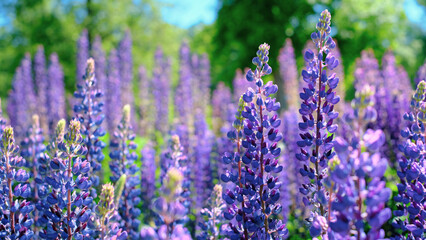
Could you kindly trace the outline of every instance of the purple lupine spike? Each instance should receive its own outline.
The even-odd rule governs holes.
[[[212,108],[213,126],[214,132],[217,136],[221,136],[221,131],[222,127],[228,123],[233,123],[229,116],[231,111],[230,112],[231,106],[233,109],[232,102],[232,95],[230,89],[223,82],[219,82],[216,88],[213,92],[212,97]]]
[[[103,92],[104,93],[108,92],[107,91],[107,85],[106,64],[106,56],[104,51],[102,48],[102,40],[100,36],[96,36],[92,47],[92,55],[96,65],[95,73],[97,82],[97,88]]]
[[[200,58],[200,67],[199,71],[200,79],[200,89],[202,100],[202,105],[204,108],[209,104],[210,100],[210,91],[211,83],[210,66],[210,62],[207,54],[203,54]]]
[[[78,84],[81,82],[82,78],[85,73],[86,62],[89,57],[89,44],[88,33],[87,29],[84,29],[81,33],[77,41],[77,46],[76,67],[76,83]]]
[[[203,217],[202,221],[198,221],[199,234],[198,232],[196,240],[207,239],[219,239],[220,231],[218,227],[224,220],[222,213],[226,207],[226,205],[222,197],[223,191],[222,186],[217,184],[214,187],[211,195],[207,201],[207,207],[201,210],[200,213]]]
[[[32,178],[32,182],[30,183],[32,190],[31,196],[32,200],[38,206],[33,212],[33,216],[35,224],[34,232],[37,234],[40,226],[42,225],[42,222],[38,219],[43,216],[40,213],[39,209],[42,208],[40,200],[44,198],[47,194],[47,190],[48,188],[45,183],[39,175],[39,171],[42,166],[40,158],[44,157],[44,153],[46,149],[46,147],[43,143],[44,140],[43,131],[40,125],[39,116],[34,114],[33,118],[32,123],[28,130],[24,139],[21,143],[22,149],[20,155],[27,160],[26,162],[26,166],[30,171],[30,177]]]
[[[291,107],[295,107],[299,105],[299,99],[298,95],[299,89],[299,84],[298,73],[295,56],[294,50],[291,39],[287,38],[283,47],[280,51],[278,58],[280,69],[280,75],[282,79],[283,83],[283,87],[284,91],[283,92],[287,108]]]
[[[422,80],[426,80],[426,58],[424,62],[419,68],[416,74],[416,76],[414,80],[415,84],[417,84]]]
[[[26,53],[24,58],[16,71],[13,84],[13,89],[10,95],[11,102],[8,106],[8,115],[10,115],[11,123],[15,130],[15,134],[18,138],[24,135],[27,127],[31,124],[31,117],[35,110],[36,104],[36,96],[34,90],[34,85],[32,76],[31,57],[29,53]]]
[[[101,125],[105,117],[103,113],[103,103],[101,100],[103,93],[97,87],[97,81],[95,73],[95,63],[93,58],[87,59],[86,71],[83,77],[85,79],[80,83],[83,85],[77,85],[77,89],[74,93],[74,97],[79,100],[74,106],[75,117],[81,122],[81,133],[84,139],[83,144],[88,150],[83,160],[87,160],[91,166],[89,173],[93,186],[99,186],[100,180],[98,175],[101,171],[102,162],[104,158],[103,149],[106,145],[100,138],[106,135],[106,133]],[[96,189],[92,189],[91,195],[96,198]]]
[[[117,52],[115,49],[112,49],[109,56],[108,63],[107,91],[106,96],[108,96],[106,99],[106,112],[109,114],[106,114],[107,126],[107,130],[111,135],[121,119],[117,113],[121,111],[121,93],[119,67],[119,60]]]
[[[134,141],[136,136],[133,131],[131,123],[131,112],[130,105],[126,104],[123,108],[122,118],[115,132],[111,139],[110,146],[110,155],[111,160],[109,163],[112,175],[110,178],[113,183],[117,182],[122,175],[126,175],[126,180],[124,189],[117,207],[120,219],[119,223],[121,228],[126,231],[131,239],[137,239],[139,234],[138,230],[140,223],[139,217],[142,211],[136,207],[141,202],[141,190],[138,186],[141,184],[140,176],[137,174],[140,170],[135,163],[139,156],[133,151],[137,148],[137,144]]]
[[[361,52],[361,57],[356,60],[356,68],[354,74],[355,79],[354,84],[355,89],[360,89],[367,84],[374,86],[377,84],[377,81],[381,81],[382,77],[379,70],[379,65],[377,60],[374,55],[374,53],[370,48],[369,50],[365,50]]]
[[[245,79],[244,75],[241,69],[237,69],[233,80],[233,98],[235,103],[239,103],[238,102],[242,94],[243,95],[244,94],[248,87],[254,87],[253,83],[249,82]],[[245,72],[247,72],[247,69],[245,69]]]
[[[148,220],[152,218],[153,214],[151,208],[152,200],[155,194],[155,183],[156,179],[155,174],[156,170],[155,155],[155,150],[150,142],[144,146],[141,152],[141,160],[142,164],[141,169],[141,185],[142,199],[145,218]]]
[[[355,98],[352,102],[353,112],[352,118],[347,118],[349,124],[353,129],[349,142],[337,136],[335,146],[337,157],[329,162],[331,188],[335,187],[335,193],[329,199],[329,203],[333,211],[328,221],[329,228],[329,232],[333,232],[334,238],[339,239],[363,239],[368,236],[366,239],[379,239],[384,238],[384,231],[381,226],[391,217],[391,210],[385,207],[391,195],[391,190],[385,187],[385,181],[381,181],[388,166],[387,159],[382,157],[379,152],[380,148],[385,142],[385,136],[382,130],[378,130],[366,129],[368,122],[375,121],[377,115],[374,108],[374,88],[366,84],[360,91],[358,88],[355,94]],[[367,224],[372,228],[367,230],[364,226]]]
[[[22,94],[23,81],[22,76],[22,68],[20,65],[16,70],[13,78],[12,85],[12,89],[9,93],[7,104],[7,115],[9,116],[9,120],[12,126],[15,126],[15,128],[23,128],[24,123],[25,119],[25,104],[18,104],[18,99],[24,99],[24,96]]]
[[[48,96],[48,115],[49,129],[54,129],[57,123],[60,119],[64,119],[66,116],[65,90],[64,81],[64,76],[63,71],[58,59],[58,55],[56,53],[52,53],[49,58],[49,64],[47,73],[47,77],[49,85],[47,92]]]
[[[83,138],[80,132],[81,126],[80,121],[71,119],[67,133],[62,137],[61,132],[55,142],[55,148],[48,147],[54,153],[48,162],[49,169],[49,173],[44,180],[49,186],[49,193],[46,199],[47,207],[44,208],[44,213],[46,225],[39,235],[41,239],[49,239],[59,237],[71,239],[77,239],[88,238],[94,234],[92,226],[88,224],[92,212],[93,198],[90,194],[92,183],[88,175],[91,167],[87,160],[83,160],[83,156],[87,153],[87,149],[83,144]],[[62,121],[60,121],[61,126],[66,124]]]
[[[396,147],[400,144],[400,131],[402,128],[402,123],[401,116],[409,109],[403,109],[408,106],[405,102],[409,101],[404,94],[410,94],[410,90],[407,90],[407,86],[402,86],[407,83],[402,82],[398,74],[398,70],[393,53],[389,51],[383,56],[382,63],[382,69],[381,73],[383,81],[382,82],[376,81],[376,109],[378,113],[378,120],[381,121],[377,127],[381,128],[386,134],[388,144],[383,147],[382,152],[391,162],[392,166],[396,164],[396,159],[400,157]]]
[[[194,203],[196,211],[201,210],[205,205],[205,200],[209,198],[213,187],[212,171],[212,167],[210,162],[213,142],[213,135],[209,130],[206,122],[205,115],[200,111],[196,115],[194,124],[195,132],[195,138],[197,143],[194,148],[194,157],[196,164],[193,165],[191,171],[196,175],[194,179],[198,179],[194,183],[195,194]]]
[[[160,133],[165,134],[169,129],[169,101],[171,88],[170,84],[170,65],[164,56],[161,48],[157,48],[155,54],[153,75],[152,84],[153,93],[156,111],[155,122],[155,127]]]
[[[256,91],[249,87],[240,99],[235,121],[233,125],[234,129],[227,134],[229,138],[235,141],[237,146],[237,151],[233,153],[225,153],[222,159],[225,164],[229,164],[234,167],[221,175],[221,180],[226,183],[233,183],[235,187],[224,190],[223,197],[228,206],[223,215],[225,219],[230,221],[224,233],[230,239],[281,239],[287,237],[288,231],[282,221],[275,218],[276,213],[281,212],[280,197],[280,181],[276,175],[282,171],[283,167],[279,165],[278,160],[281,150],[278,146],[278,142],[282,140],[282,135],[277,128],[282,124],[277,115],[280,105],[272,95],[277,93],[278,87],[271,82],[264,84],[261,78],[272,73],[272,68],[268,65],[269,45],[265,43],[260,45],[255,58],[251,62],[256,65],[256,70],[247,70],[246,79],[250,82],[256,82]]]
[[[321,15],[316,27],[318,31],[312,33],[311,37],[319,54],[316,54],[310,48],[304,53],[304,57],[306,64],[306,69],[302,71],[302,76],[305,83],[303,91],[300,95],[302,102],[299,111],[302,118],[298,125],[300,132],[300,139],[297,143],[300,148],[300,152],[295,155],[298,160],[303,162],[304,166],[299,171],[302,176],[307,178],[310,183],[301,185],[299,190],[304,196],[303,201],[306,207],[310,206],[316,220],[311,224],[311,230],[316,229],[314,222],[324,219],[330,211],[326,204],[326,200],[329,190],[325,188],[322,180],[327,176],[328,161],[336,155],[333,149],[333,138],[338,126],[332,122],[338,117],[338,113],[334,111],[334,107],[340,100],[335,91],[339,82],[339,78],[333,73],[327,74],[327,69],[331,71],[335,69],[339,62],[331,53],[331,49],[335,47],[333,40],[330,36],[330,24],[331,16],[328,10],[324,10]],[[321,231],[317,232],[311,232],[312,237],[320,235]]]
[[[46,61],[43,46],[39,46],[35,55],[34,60],[34,75],[35,85],[37,92],[37,112],[40,117],[40,125],[44,133],[49,134],[48,115],[48,92],[49,84],[46,73]]]
[[[131,117],[132,121],[135,121],[134,114],[134,108],[133,110],[134,103],[133,80],[133,69],[132,46],[132,41],[131,34],[129,30],[127,30],[124,35],[119,44],[118,50],[119,62],[119,68],[121,84],[121,100],[123,105],[128,104],[132,106],[132,110]],[[138,127],[133,123],[132,125],[135,127]]]
[[[183,149],[180,143],[179,136],[173,135],[170,140],[170,143],[167,150],[162,153],[161,158],[161,178],[160,176],[161,187],[159,190],[159,197],[153,201],[153,210],[158,214],[159,218],[156,222],[157,226],[157,232],[160,237],[159,239],[174,239],[173,237],[177,237],[176,239],[189,239],[189,236],[185,233],[188,231],[184,228],[180,230],[177,229],[181,224],[186,222],[189,204],[190,188],[190,184],[188,162],[188,158],[183,153]],[[184,229],[184,233],[180,231]]]
[[[3,221],[0,222],[0,235],[9,237],[11,239],[30,239],[33,237],[34,233],[30,227],[35,221],[29,216],[34,209],[34,205],[24,199],[31,197],[31,188],[28,182],[30,176],[24,169],[26,162],[26,160],[16,154],[19,152],[19,147],[15,142],[13,127],[7,126],[4,130],[1,143],[0,178],[0,183],[1,187],[0,192],[1,199],[0,205]]]
[[[403,235],[398,236],[396,239],[410,239],[424,239],[426,236],[424,230],[426,227],[426,220],[424,216],[426,200],[424,197],[425,188],[424,184],[426,177],[426,173],[424,165],[424,157],[422,151],[424,151],[426,114],[425,99],[426,82],[421,80],[417,86],[415,93],[413,94],[410,106],[412,110],[404,114],[403,118],[409,125],[401,131],[401,136],[406,140],[399,146],[399,150],[404,154],[398,159],[400,169],[396,172],[402,183],[397,185],[398,189],[398,195],[393,198],[396,203],[397,209],[393,214],[397,217],[392,224],[394,227],[403,231]]]
[[[282,194],[285,196],[290,196],[289,198],[285,197],[282,200],[283,211],[291,212],[298,222],[302,225],[302,220],[308,217],[307,212],[302,200],[303,196],[298,190],[299,186],[307,183],[306,179],[299,177],[299,169],[303,168],[303,163],[300,161],[295,161],[294,157],[299,150],[297,143],[299,139],[299,132],[297,128],[295,128],[299,121],[297,111],[295,108],[290,108],[284,112],[281,118],[283,123],[282,127],[283,139],[285,146],[281,160],[283,166],[285,166],[282,176],[282,182],[287,182],[286,184],[282,184],[283,190],[287,190],[288,194]],[[283,214],[284,218],[288,217]],[[285,206],[287,206],[288,210]]]
[[[139,110],[140,118],[138,131],[140,135],[145,136],[152,137],[153,131],[152,126],[154,126],[154,120],[155,118],[154,113],[153,88],[153,84],[147,76],[146,70],[144,66],[140,66],[139,69]]]
[[[180,53],[179,57],[180,61],[179,77],[179,81],[178,85],[176,89],[175,98],[175,105],[178,113],[179,119],[179,123],[188,125],[186,127],[192,126],[192,114],[194,103],[192,88],[192,84],[195,80],[191,70],[191,56],[189,47],[187,43],[183,42],[180,48]]]

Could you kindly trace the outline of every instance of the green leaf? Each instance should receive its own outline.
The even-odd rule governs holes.
[[[116,183],[114,189],[114,202],[115,206],[118,206],[119,202],[119,200],[123,192],[125,185],[126,180],[126,176],[127,175],[123,174]]]

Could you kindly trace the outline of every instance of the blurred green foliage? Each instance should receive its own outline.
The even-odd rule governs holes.
[[[46,55],[57,51],[65,71],[67,92],[72,92],[74,88],[75,74],[76,41],[80,33],[84,28],[88,29],[90,38],[100,35],[103,40],[103,46],[107,53],[116,46],[127,28],[132,32],[133,46],[135,82],[137,77],[137,66],[144,64],[149,71],[153,66],[153,55],[157,46],[162,46],[166,55],[172,57],[173,67],[173,79],[176,83],[178,68],[178,50],[182,40],[187,39],[195,52],[200,53],[208,52],[211,61],[213,82],[224,81],[230,86],[236,69],[250,66],[250,60],[259,43],[268,42],[271,46],[271,65],[276,70],[278,65],[276,58],[286,38],[292,39],[298,61],[300,72],[303,66],[302,49],[313,30],[319,14],[324,8],[328,8],[332,14],[333,33],[341,50],[346,73],[345,88],[351,93],[351,84],[356,59],[364,48],[373,48],[377,57],[381,58],[385,51],[390,48],[396,53],[398,63],[403,64],[412,79],[417,69],[423,62],[426,55],[426,32],[408,21],[403,8],[404,0],[383,0],[379,1],[363,0],[267,0],[220,0],[217,21],[210,25],[197,25],[189,29],[182,29],[164,22],[160,13],[162,3],[152,0],[1,0],[0,5],[0,48],[0,97],[6,97],[14,72],[26,51],[34,54],[39,43],[45,46]],[[278,71],[273,72],[276,82],[280,83]],[[421,7],[425,7],[423,0],[417,0]]]

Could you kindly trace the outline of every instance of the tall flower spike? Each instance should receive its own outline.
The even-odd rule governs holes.
[[[81,33],[77,41],[77,50],[76,63],[77,67],[76,72],[76,83],[79,84],[82,80],[82,78],[85,73],[86,62],[89,57],[89,45],[88,33],[87,29],[84,29]]]
[[[337,129],[337,125],[332,123],[338,117],[338,113],[334,111],[334,105],[338,103],[340,99],[335,92],[339,80],[335,73],[331,74],[327,74],[327,70],[332,70],[336,68],[339,62],[329,51],[335,47],[335,44],[330,36],[330,13],[325,9],[321,14],[317,27],[318,31],[311,34],[312,40],[317,48],[318,54],[309,49],[304,53],[304,57],[307,68],[301,72],[305,85],[303,92],[299,94],[302,101],[299,112],[302,116],[302,121],[298,123],[301,139],[297,143],[300,148],[300,153],[296,153],[296,158],[304,163],[304,167],[300,169],[301,176],[309,178],[309,183],[301,185],[300,192],[305,196],[303,201],[306,207],[311,206],[314,213],[317,213],[320,218],[324,218],[330,213],[330,209],[327,210],[326,199],[328,195],[327,191],[324,186],[322,180],[327,177],[328,161],[334,157],[333,142],[334,134]]]
[[[43,143],[44,139],[43,132],[40,126],[40,123],[38,115],[33,115],[33,122],[27,132],[27,135],[21,143],[22,150],[21,151],[21,156],[26,159],[26,166],[31,172],[30,176],[33,180],[30,185],[33,191],[31,194],[32,201],[36,204],[36,206],[40,205],[40,197],[44,197],[47,193],[48,188],[45,183],[41,179],[38,172],[41,166],[42,160],[40,162],[40,158],[43,158],[46,147]],[[36,228],[33,229],[37,233],[38,227],[40,227],[40,222],[37,220],[41,217],[38,208],[33,212],[34,216],[34,220]]]
[[[134,162],[138,159],[138,155],[133,151],[137,149],[137,145],[134,141],[135,137],[131,123],[131,110],[130,105],[125,105],[123,108],[122,119],[112,137],[110,145],[110,155],[111,160],[109,164],[112,173],[111,180],[114,184],[123,175],[127,176],[124,190],[120,199],[119,205],[117,206],[119,215],[121,219],[119,222],[121,228],[127,232],[132,239],[138,238],[139,233],[138,229],[140,222],[138,218],[142,211],[136,207],[140,202],[141,189],[138,187],[140,184],[140,176],[136,173],[140,171]]]
[[[286,108],[295,107],[299,105],[298,95],[297,94],[299,90],[298,72],[296,64],[294,49],[292,45],[291,39],[287,38],[283,47],[280,51],[278,58],[280,69],[280,75],[283,82],[284,89],[283,93],[285,100]]]
[[[172,135],[168,148],[161,156],[161,175],[160,179],[161,187],[159,190],[159,197],[153,201],[153,210],[157,213],[159,217],[156,221],[158,237],[153,239],[190,239],[190,236],[187,230],[182,226],[188,219],[187,217],[189,204],[190,188],[188,161],[187,157],[183,154],[183,150],[178,135]],[[146,235],[146,231],[141,232],[142,239],[150,239]]]
[[[426,119],[426,106],[425,102],[426,82],[422,80],[419,83],[411,101],[411,111],[404,114],[403,118],[409,125],[401,131],[401,136],[406,140],[397,147],[404,154],[399,160],[399,166],[400,170],[397,173],[402,183],[397,185],[398,189],[398,195],[394,197],[394,201],[397,202],[397,210],[394,211],[394,215],[397,217],[393,223],[393,226],[402,230],[404,234],[397,239],[403,239],[402,237],[407,235],[407,239],[424,239],[426,236],[424,230],[426,227],[426,221],[424,216],[426,200],[424,197],[426,177],[426,171],[424,165],[424,146],[426,135],[425,127]]]
[[[236,186],[232,189],[227,189],[223,194],[223,198],[229,206],[224,212],[224,217],[231,221],[225,234],[232,239],[242,238],[247,239],[273,239],[286,237],[288,232],[281,220],[278,220],[274,217],[282,211],[279,201],[280,195],[279,189],[281,184],[275,175],[281,172],[283,167],[278,164],[278,160],[281,150],[277,145],[283,136],[278,131],[281,122],[276,115],[281,105],[270,95],[277,94],[278,87],[271,82],[264,84],[261,78],[272,73],[272,68],[268,65],[269,55],[269,45],[265,43],[260,45],[256,56],[252,61],[257,67],[254,71],[248,70],[246,78],[249,82],[255,82],[256,90],[249,88],[241,98],[234,124],[235,130],[228,133],[228,137],[236,141],[237,147],[237,152],[233,154],[227,153],[222,157],[225,164],[237,165],[236,170],[229,170],[220,177],[223,182],[233,182]]]
[[[106,96],[109,96],[106,99],[106,107],[107,107],[106,111],[108,114],[106,115],[107,127],[107,131],[111,134],[114,132],[116,127],[119,123],[120,119],[119,114],[115,114],[121,111],[120,110],[122,106],[121,99],[121,92],[119,68],[119,60],[117,52],[115,49],[112,49],[109,56],[108,64],[108,68],[107,89]]]
[[[203,217],[203,221],[198,223],[198,225],[201,231],[200,232],[196,239],[198,240],[211,239],[219,239],[220,229],[224,221],[222,213],[226,206],[226,205],[222,198],[222,185],[215,185],[211,194],[208,200],[208,204],[206,208],[202,209],[200,213]]]
[[[155,191],[156,175],[155,177],[156,169],[156,165],[155,161],[156,155],[155,150],[151,143],[147,143],[144,147],[141,152],[141,164],[142,162],[141,171],[141,182],[142,202],[144,211],[144,215],[147,220],[152,219],[153,213],[151,209],[152,201],[155,195]]]
[[[46,61],[43,46],[39,46],[34,58],[34,76],[37,93],[37,112],[40,117],[40,125],[44,133],[48,134],[49,127],[48,122],[48,95],[47,93],[49,85],[48,80],[46,74]]]
[[[140,118],[138,132],[141,136],[152,137],[154,129],[150,126],[154,126],[154,118],[155,120],[154,111],[155,113],[154,105],[153,92],[152,94],[153,88],[153,84],[152,80],[148,78],[146,70],[144,66],[140,66],[139,69],[139,110]]]
[[[170,83],[170,71],[168,62],[164,56],[161,48],[157,48],[155,54],[153,76],[152,85],[156,112],[155,121],[155,127],[160,133],[165,134],[169,129],[169,101],[171,88]]]
[[[46,227],[40,232],[39,236],[43,239],[62,238],[70,240],[74,238],[77,239],[85,238],[93,235],[93,231],[88,223],[92,213],[91,207],[93,200],[89,193],[92,184],[88,175],[91,167],[89,162],[83,159],[87,151],[83,143],[83,138],[80,133],[81,125],[79,120],[71,120],[67,133],[63,137],[61,136],[62,126],[62,121],[58,126],[56,140],[57,148],[49,148],[53,153],[49,161],[49,173],[44,180],[49,185],[50,189],[49,194],[46,199],[48,206],[45,210],[44,214],[47,222]]]
[[[99,99],[104,95],[97,87],[97,80],[95,76],[95,61],[91,58],[87,60],[86,68],[86,72],[80,85],[77,85],[77,90],[74,94],[74,97],[82,100],[74,106],[74,111],[78,119],[81,123],[81,133],[84,139],[83,143],[88,150],[86,154],[85,159],[90,163],[91,167],[89,175],[94,186],[99,186],[99,176],[95,175],[101,171],[101,164],[104,158],[102,150],[107,145],[99,139],[106,134],[102,127],[102,123],[104,119],[103,108],[103,102]],[[92,197],[96,197],[96,192],[92,192]]]
[[[103,185],[99,199],[99,202],[96,208],[96,212],[98,216],[99,220],[100,229],[101,235],[101,240],[112,239],[123,240],[127,239],[128,236],[126,231],[123,232],[122,230],[115,227],[115,223],[111,222],[116,210],[116,206],[114,201],[115,197],[115,190],[113,185],[109,183]]]
[[[97,82],[97,86],[96,86],[102,93],[106,94],[108,88],[107,87],[107,83],[106,64],[107,64],[106,60],[106,56],[104,51],[102,48],[102,41],[100,36],[96,36],[94,42],[92,46],[92,55],[95,62],[96,63],[95,74]],[[102,126],[106,126],[105,122]],[[105,103],[105,98],[103,100]]]
[[[132,41],[131,34],[129,30],[127,30],[119,44],[118,52],[119,60],[119,68],[121,84],[121,101],[123,105],[129,104],[132,107],[131,112],[132,125],[136,128],[138,127],[135,124],[136,121],[133,107],[134,105],[133,79],[133,69],[132,46]]]
[[[30,227],[34,224],[34,220],[28,215],[34,210],[34,206],[29,202],[23,199],[29,198],[31,195],[31,189],[28,182],[29,175],[24,169],[26,162],[23,158],[17,155],[19,151],[19,147],[15,142],[13,127],[8,126],[4,128],[1,145],[0,174],[0,185],[2,186],[0,190],[0,205],[2,221],[0,223],[0,236],[9,236],[9,239],[31,239],[34,234]]]
[[[338,156],[329,162],[331,186],[335,186],[336,192],[330,200],[329,198],[329,203],[334,211],[328,220],[330,229],[334,232],[334,238],[339,239],[347,239],[351,238],[362,239],[382,239],[386,236],[382,226],[391,216],[391,210],[385,206],[391,195],[391,190],[385,187],[385,181],[381,181],[388,166],[387,159],[382,157],[379,151],[381,147],[385,142],[385,136],[382,130],[365,129],[368,123],[375,120],[377,115],[374,108],[374,89],[367,84],[363,89],[357,90],[352,105],[354,111],[353,119],[347,119],[353,130],[349,142],[339,137],[336,138],[335,148]],[[320,228],[315,230],[310,232],[320,232]],[[369,224],[369,228],[365,227]]]
[[[49,86],[47,91],[48,97],[48,117],[49,129],[55,129],[57,122],[61,119],[66,118],[65,93],[64,76],[63,72],[62,67],[59,62],[58,55],[54,53],[50,55],[49,66],[47,72],[47,77]],[[54,134],[52,131],[50,134]]]

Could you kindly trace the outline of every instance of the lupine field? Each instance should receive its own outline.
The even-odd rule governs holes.
[[[153,68],[139,67],[133,76],[132,33],[125,32],[119,44],[106,54],[99,36],[90,42],[87,30],[82,32],[77,42],[76,71],[76,90],[73,95],[66,95],[65,75],[58,54],[45,55],[43,46],[39,47],[35,55],[26,54],[14,74],[11,90],[2,102],[6,110],[0,118],[0,239],[70,239],[212,240],[283,239],[360,240],[396,239],[418,240],[426,238],[426,61],[412,80],[402,66],[397,65],[393,51],[388,50],[379,62],[371,49],[359,53],[353,73],[355,94],[351,101],[345,101],[344,74],[340,51],[331,34],[332,16],[327,9],[316,16],[316,25],[310,26],[312,34],[305,37],[304,68],[298,70],[292,40],[285,40],[277,58],[270,58],[270,44],[260,42],[243,70],[237,70],[231,88],[221,81],[213,88],[209,56],[193,53],[187,41],[181,43],[178,62],[172,62],[160,46],[155,51]],[[178,84],[172,83],[173,68],[177,70]],[[271,76],[276,73],[283,82],[278,84]],[[280,68],[271,69],[274,63]]]

